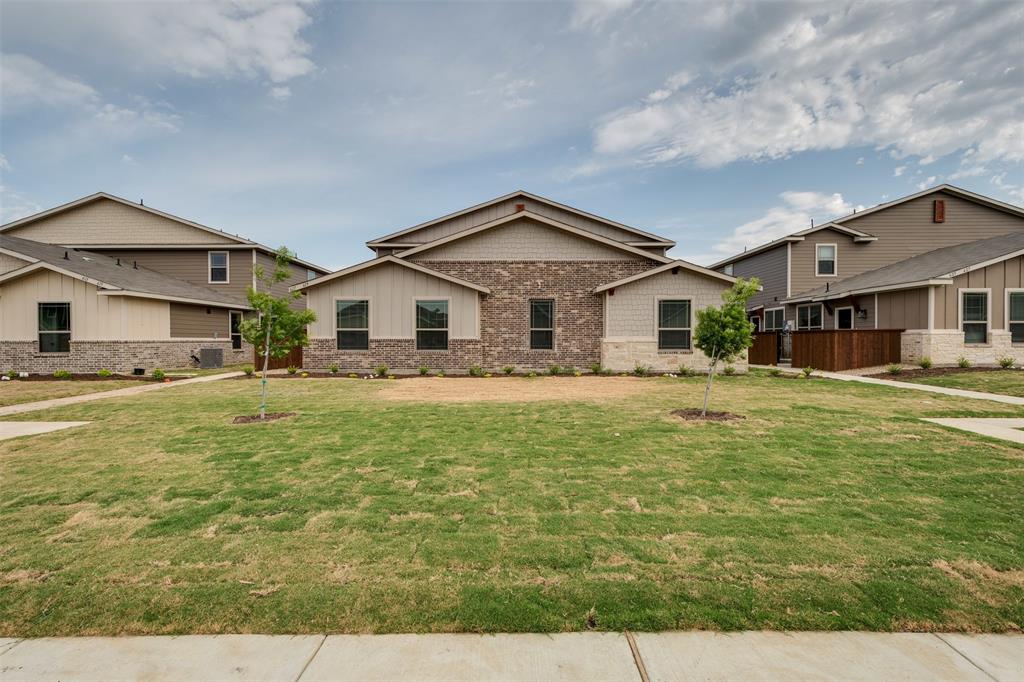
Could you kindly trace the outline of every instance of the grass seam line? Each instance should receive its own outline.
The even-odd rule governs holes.
[[[318,654],[326,640],[328,634],[322,635],[321,640],[317,645],[315,649],[309,657],[296,677],[294,682],[299,682],[311,664]]]
[[[989,678],[995,682],[999,682],[999,678],[996,677],[988,671],[979,665],[973,660],[948,641],[939,633],[933,633],[931,634],[945,644],[957,654],[963,658]]]
[[[642,682],[650,682],[650,680],[640,653],[638,645],[630,631],[626,630],[624,633],[632,653],[634,662],[637,668],[641,681]]]

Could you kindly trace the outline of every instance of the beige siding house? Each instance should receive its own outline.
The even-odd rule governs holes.
[[[665,255],[673,241],[525,192],[517,192],[367,242],[378,257],[352,267],[296,285],[319,320],[310,328],[311,343],[305,354],[306,366],[365,370],[383,363],[398,371],[414,371],[419,367],[462,373],[475,365],[494,372],[507,365],[522,370],[544,370],[552,365],[583,369],[597,363],[615,371],[628,371],[640,364],[654,371],[675,371],[681,366],[704,368],[707,360],[691,345],[696,310],[717,302],[736,279]]]

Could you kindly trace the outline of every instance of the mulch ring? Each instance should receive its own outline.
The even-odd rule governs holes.
[[[963,368],[956,366],[950,367],[934,367],[927,369],[913,369],[903,368],[899,374],[893,374],[886,372],[869,375],[870,378],[887,379],[899,381],[913,381],[920,378],[952,375],[966,373],[979,373],[999,371],[1013,371],[1010,369],[1005,369],[1001,367],[973,367]]]
[[[30,374],[26,377],[21,377],[13,378],[12,381],[31,382],[35,382],[48,381],[52,382],[67,381],[96,381],[129,380],[149,382],[164,381],[156,379],[150,375],[135,375],[113,374],[109,376],[100,376],[94,373],[73,373],[70,377],[62,378],[55,377],[51,374]],[[166,374],[164,378],[174,381],[183,379],[192,378],[191,376]]]
[[[671,414],[680,418],[686,421],[707,421],[722,422],[745,419],[744,416],[726,412],[720,412],[708,411],[706,415],[702,415],[702,411],[698,408],[686,408],[672,411]]]
[[[297,412],[282,412],[280,413],[267,413],[262,420],[259,415],[236,416],[231,422],[234,424],[262,423],[286,418],[297,415]]]

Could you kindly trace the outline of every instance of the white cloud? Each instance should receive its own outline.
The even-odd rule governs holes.
[[[611,19],[622,13],[633,5],[636,0],[580,0],[574,4],[573,10],[570,20],[570,26],[574,29],[600,29]]]
[[[0,185],[0,224],[4,224],[42,211],[43,207],[30,199],[6,186]]]
[[[918,190],[922,190],[927,189],[935,185],[937,180],[937,176],[928,176],[925,180],[919,182],[917,186]]]
[[[272,98],[278,101],[284,101],[290,98],[292,93],[290,87],[286,86],[275,86],[270,89],[269,93]]]
[[[855,165],[859,166],[863,165],[865,161],[864,157],[860,157],[856,160]]]
[[[780,159],[799,152],[867,146],[890,150],[894,158],[918,156],[922,165],[954,152],[973,149],[979,160],[1024,160],[1024,84],[1006,65],[1024,62],[1024,41],[1018,40],[1024,9],[1020,4],[958,5],[852,3],[822,12],[819,5],[768,5],[752,3],[731,8],[732,20],[706,28],[724,33],[718,39],[734,48],[716,65],[716,71],[698,80],[689,73],[647,96],[642,104],[610,113],[594,129],[594,151],[600,156],[616,156],[646,164],[688,161],[707,168],[738,161]],[[761,16],[772,11],[780,15],[770,23]]]
[[[902,165],[896,167],[893,172],[893,177],[900,177],[905,173],[906,169],[906,165]]]
[[[1024,203],[1024,185],[1011,183],[1006,182],[1006,173],[1000,173],[991,177],[990,181],[993,185],[1001,190],[1020,203]]]
[[[848,214],[860,208],[849,203],[839,193],[827,194],[810,191],[789,191],[781,193],[782,204],[772,207],[760,218],[743,224],[736,228],[731,235],[712,246],[714,253],[708,260],[717,260],[810,227],[812,219],[817,219],[817,224]]]

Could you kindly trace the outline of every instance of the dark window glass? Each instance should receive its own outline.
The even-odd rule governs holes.
[[[38,307],[39,352],[48,353],[66,353],[70,351],[70,303],[40,303]]]
[[[530,349],[553,349],[553,330],[530,330]]]
[[[691,334],[690,330],[659,329],[659,349],[690,349],[690,344]]]
[[[368,330],[349,330],[339,329],[337,332],[337,345],[339,350],[368,350]]]
[[[369,335],[368,331],[369,305],[367,300],[338,300],[336,307],[337,346],[339,350],[368,350]]]
[[[416,336],[417,350],[447,350],[448,346],[448,334],[447,330],[418,330]]]
[[[232,312],[229,313],[230,325],[230,336],[233,349],[242,349],[242,336],[240,330],[240,326],[242,319],[242,314],[239,312]]]
[[[441,300],[433,301],[416,301],[416,344],[418,350],[448,350],[448,301]]]
[[[553,349],[554,301],[550,299],[530,300],[530,349]]]
[[[817,246],[817,274],[822,275],[835,275],[835,247],[830,245]]]
[[[685,350],[690,348],[691,330],[690,302],[683,300],[664,300],[658,302],[658,339],[659,349],[676,350]]]
[[[965,343],[972,344],[986,343],[988,330],[988,294],[977,292],[964,292],[963,297],[962,308],[963,330],[965,334]]]
[[[836,311],[837,315],[837,328],[841,330],[846,330],[853,329],[853,309],[845,308]]]
[[[228,256],[227,252],[209,252],[209,258],[210,272],[209,281],[215,283],[224,283],[228,282]]]
[[[781,310],[770,310],[765,312],[765,331],[769,331],[782,329],[784,326],[784,311],[780,309]]]
[[[822,306],[818,304],[816,305],[798,307],[797,311],[798,319],[798,329],[822,329]]]

